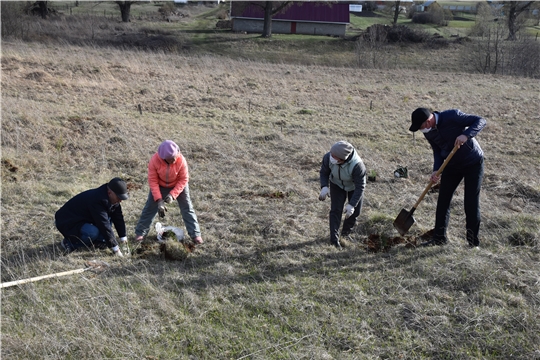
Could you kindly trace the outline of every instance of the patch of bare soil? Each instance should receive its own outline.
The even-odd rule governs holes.
[[[419,236],[411,235],[413,236],[399,237],[399,236],[391,238],[386,237],[379,234],[370,234],[365,242],[365,246],[366,245],[369,252],[388,252],[391,248],[401,244],[405,244],[405,248],[415,248],[421,242],[429,240],[433,235],[433,229]]]
[[[163,242],[159,242],[155,239],[145,239],[134,251],[133,256],[137,258],[146,259],[163,259],[173,261],[181,261],[186,259],[195,249],[195,244],[188,242],[181,242],[169,239]]]

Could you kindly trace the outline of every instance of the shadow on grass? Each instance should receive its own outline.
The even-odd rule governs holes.
[[[405,267],[422,258],[436,256],[442,251],[421,251],[404,247],[394,248],[393,253],[368,253],[357,243],[340,251],[329,244],[327,237],[319,237],[309,241],[305,241],[288,244],[276,244],[258,248],[252,251],[223,258],[205,255],[201,256],[196,254],[183,261],[169,261],[160,256],[151,256],[147,258],[134,257],[120,265],[116,260],[103,276],[126,276],[151,273],[156,277],[155,281],[172,290],[179,287],[199,289],[226,284],[262,282],[274,281],[288,275],[303,277],[317,277],[331,272],[336,269],[352,272],[382,271],[388,267],[384,259],[392,259],[393,267]],[[60,242],[56,243],[30,249],[22,249],[1,258],[2,270],[2,282],[21,280],[16,276],[31,267],[31,263],[61,260],[67,256],[81,259],[81,266],[86,260],[95,259],[110,261],[114,256],[107,250],[79,250],[66,256]],[[300,264],[277,264],[271,260],[275,254],[287,253],[296,254],[301,252],[306,261]],[[234,264],[241,264],[241,274],[217,274],[207,270],[223,262]],[[169,279],[171,266],[177,267],[178,271],[184,271],[192,274],[190,278],[181,280]],[[398,257],[396,252],[409,252],[411,257]],[[325,254],[314,248],[323,246],[328,249]],[[314,249],[312,257],[309,253],[309,249]]]
[[[397,248],[391,253],[369,253],[356,246],[340,250],[329,244],[326,237],[291,244],[273,245],[259,248],[247,253],[230,256],[225,259],[214,257],[191,257],[184,261],[178,263],[178,270],[184,270],[198,275],[180,279],[170,279],[170,267],[161,262],[152,264],[146,263],[144,271],[136,264],[113,269],[112,273],[122,276],[135,274],[140,272],[152,272],[156,277],[155,281],[165,288],[172,291],[179,288],[203,289],[208,287],[238,283],[252,283],[277,281],[285,276],[312,277],[316,279],[323,275],[340,271],[364,273],[376,271],[383,271],[388,268],[388,263],[382,259],[392,259],[393,267],[408,267],[421,259],[436,256],[446,250],[432,251],[416,251],[415,249]],[[312,248],[322,246],[329,250],[325,253],[321,253],[319,249],[312,252],[313,256],[307,255],[304,262],[300,264],[278,264],[272,261],[272,257],[281,253],[295,253],[302,252],[303,256]],[[206,270],[223,262],[242,265],[242,274],[220,274]],[[411,257],[398,257],[395,251],[411,253]]]

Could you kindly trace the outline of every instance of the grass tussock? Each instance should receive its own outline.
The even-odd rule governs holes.
[[[365,358],[536,358],[540,341],[538,232],[540,228],[538,110],[539,81],[498,76],[406,70],[372,70],[361,74],[348,68],[236,60],[220,57],[115,50],[69,45],[57,46],[5,41],[2,45],[2,239],[2,282],[76,269],[91,259],[105,259],[111,266],[104,274],[86,273],[2,289],[2,357],[7,359],[200,358],[268,359],[281,358],[350,359]],[[149,191],[146,176],[148,160],[164,138],[176,140],[190,167],[190,192],[206,241],[181,261],[167,261],[157,249],[154,256],[113,257],[109,251],[77,252],[63,257],[54,223],[54,212],[73,195],[121,176],[129,182],[131,197],[123,203],[130,239]],[[398,236],[391,223],[402,208],[410,209],[428,182],[433,157],[426,141],[407,132],[411,111],[420,105],[439,110],[454,108],[485,116],[489,124],[477,138],[486,152],[485,179],[481,195],[482,217],[481,248],[472,251],[466,247],[463,209],[463,187],[459,187],[453,202],[449,232],[449,246],[419,250],[401,243],[384,251],[370,252],[366,245],[371,234],[388,240]],[[350,141],[378,180],[367,184],[363,210],[348,247],[341,252],[328,244],[328,202],[319,202],[318,169],[322,157],[337,140]],[[429,193],[416,211],[411,236],[420,236],[433,227],[437,193]],[[163,225],[183,227],[178,207],[170,206]],[[394,178],[398,166],[408,167],[408,178]],[[510,244],[509,238],[520,238],[520,245]]]

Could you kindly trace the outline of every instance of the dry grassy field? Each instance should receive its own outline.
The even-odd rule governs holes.
[[[4,41],[2,45],[2,125],[1,282],[83,268],[86,260],[101,260],[111,264],[107,271],[97,275],[90,272],[5,288],[1,293],[1,354],[4,359],[454,359],[540,359],[540,111],[540,83],[535,79],[425,70],[372,70],[235,60],[217,56],[195,56],[82,46]],[[119,176],[129,181],[131,198],[123,203],[130,240],[148,193],[145,166],[164,138],[176,141],[189,164],[191,194],[205,241],[185,261],[167,261],[158,254],[115,258],[109,251],[77,252],[63,257],[53,213],[73,195]],[[410,209],[427,184],[432,164],[431,150],[423,137],[408,132],[410,114],[418,105],[440,110],[455,108],[486,117],[488,124],[477,138],[486,153],[485,176],[481,195],[482,217],[480,249],[470,250],[465,242],[462,186],[454,197],[447,246],[425,249],[400,244],[379,252],[370,251],[366,239],[375,233],[384,241],[398,235],[391,224],[402,208]],[[363,211],[348,246],[340,251],[329,244],[327,219],[330,202],[319,202],[318,171],[322,157],[336,140],[350,141],[378,180],[367,184]],[[416,223],[406,237],[411,243],[433,226],[437,193],[428,194],[415,213]],[[184,227],[178,207],[171,205],[163,224]],[[394,178],[393,173],[398,166],[408,167],[408,179]]]

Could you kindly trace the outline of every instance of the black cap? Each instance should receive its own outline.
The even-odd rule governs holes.
[[[126,200],[129,198],[127,186],[126,182],[120,178],[116,177],[115,176],[108,184],[109,189],[115,193],[118,198],[122,200]]]
[[[430,117],[431,113],[428,109],[424,108],[417,108],[412,114],[412,123],[409,129],[410,131],[415,132],[419,129],[424,122]]]

